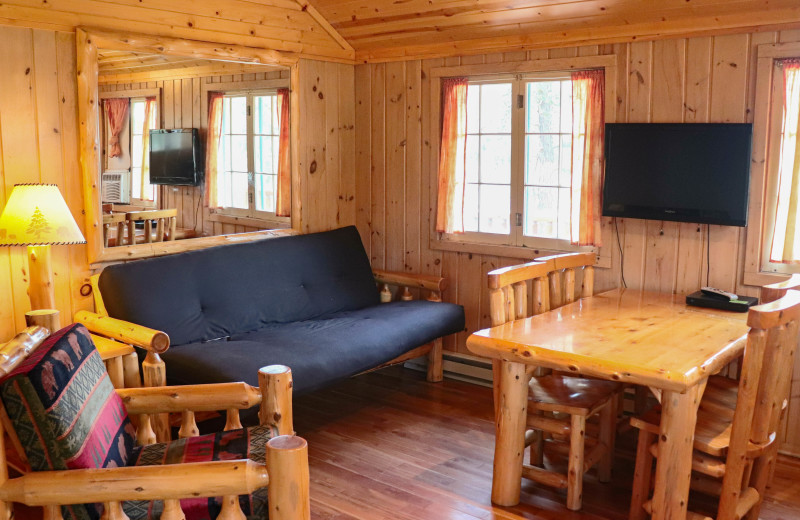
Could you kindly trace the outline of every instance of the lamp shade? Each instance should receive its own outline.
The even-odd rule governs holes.
[[[80,244],[87,243],[56,185],[42,184],[16,184],[13,189],[0,218],[0,246],[21,245],[46,245]]]

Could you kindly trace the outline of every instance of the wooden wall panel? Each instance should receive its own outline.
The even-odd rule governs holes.
[[[38,182],[57,184],[82,231],[85,225],[80,211],[83,207],[77,154],[78,142],[74,35],[50,31],[21,28],[0,27],[0,49],[4,55],[3,72],[0,78],[0,200],[4,204],[15,183]],[[28,285],[26,247],[7,247],[0,250],[0,292],[4,297],[4,305],[0,306],[0,341],[4,341],[24,327],[24,313],[31,308],[27,294]],[[73,312],[92,307],[91,297],[80,296],[80,288],[88,279],[87,251],[84,245],[53,246],[53,262],[56,302],[64,323],[70,320]]]
[[[465,306],[467,331],[446,339],[445,349],[464,354],[466,335],[489,325],[486,273],[495,268],[522,262],[518,259],[431,249],[428,245],[435,205],[435,177],[437,168],[431,152],[439,146],[440,128],[430,128],[429,111],[431,106],[429,72],[432,68],[473,63],[493,63],[572,56],[615,54],[619,61],[616,115],[618,122],[752,122],[755,89],[753,57],[758,44],[779,41],[800,41],[800,31],[786,31],[703,37],[542,50],[508,52],[464,57],[454,57],[356,66],[356,110],[357,222],[375,266],[444,275],[450,283],[442,298]],[[711,227],[709,285],[754,296],[757,288],[742,285],[745,229],[740,228],[629,219],[618,219],[619,243],[624,255],[624,264],[619,256],[616,234],[611,245],[612,269],[596,269],[597,290],[619,286],[622,266],[627,286],[685,293],[706,285],[707,235]],[[800,434],[786,429],[783,434],[783,447],[800,454]],[[800,400],[800,369],[792,390],[794,408]],[[406,97],[405,120],[396,105],[399,94]],[[421,103],[422,122],[415,123],[416,103]],[[419,192],[419,205],[411,199]],[[415,247],[419,247],[419,264],[416,260]],[[405,197],[405,205],[396,204]]]

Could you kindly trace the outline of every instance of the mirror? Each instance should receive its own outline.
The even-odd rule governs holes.
[[[237,241],[255,240],[291,232],[293,168],[293,116],[297,112],[290,86],[295,61],[273,52],[165,38],[78,31],[78,66],[82,153],[90,263],[95,264],[174,253]]]

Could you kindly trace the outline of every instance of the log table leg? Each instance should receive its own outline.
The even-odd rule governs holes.
[[[521,486],[522,468],[524,452],[524,436],[526,424],[528,389],[528,377],[525,364],[506,361],[499,361],[499,368],[494,375],[500,375],[495,381],[495,397],[497,406],[495,410],[496,435],[493,474],[492,503],[503,506],[512,506],[519,503]]]
[[[698,408],[708,380],[704,380],[684,393],[663,390],[661,402],[663,408],[662,413],[658,446],[658,462],[655,475],[655,486],[652,504],[652,520],[685,520],[687,516],[690,485],[693,444]]]

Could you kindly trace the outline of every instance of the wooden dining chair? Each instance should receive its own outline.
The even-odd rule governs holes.
[[[699,408],[694,435],[694,451],[691,468],[694,473],[691,481],[692,489],[706,495],[720,497],[715,520],[757,519],[766,486],[777,454],[776,437],[782,416],[787,406],[792,367],[798,339],[798,321],[800,317],[800,291],[789,289],[800,287],[795,281],[792,285],[769,288],[767,293],[774,289],[773,297],[785,293],[777,300],[751,308],[748,314],[749,331],[742,362],[741,376],[738,381],[719,375],[709,377]],[[654,458],[658,458],[659,409],[654,409],[630,421],[639,431],[630,520],[640,520],[653,511],[649,496]],[[708,520],[709,516],[688,512],[687,519]]]
[[[129,237],[135,237],[135,226],[137,222],[144,222],[144,242],[147,243],[169,241],[175,240],[177,217],[177,209],[172,208],[161,210],[149,210],[132,212],[126,213],[126,218],[128,227]],[[155,221],[156,227],[156,231],[153,235],[152,225]]]
[[[523,476],[539,483],[567,490],[567,508],[578,511],[582,505],[583,474],[598,464],[598,479],[602,482],[609,482],[616,431],[617,401],[624,388],[620,383],[579,377],[532,367],[530,373],[527,426],[525,445],[530,447],[530,464],[523,464]],[[577,297],[591,297],[594,286],[594,253],[574,253],[541,258],[526,264],[498,269],[489,273],[490,309],[493,326],[554,310],[575,301]],[[544,468],[545,443],[554,450],[568,453],[568,471],[566,475]],[[599,416],[597,436],[587,436],[587,418]],[[577,271],[582,271],[581,284],[577,287]],[[528,287],[529,283],[532,291],[529,306]],[[586,454],[587,445],[592,449]]]
[[[130,238],[130,234],[127,240],[125,236],[126,224],[126,213],[106,213],[102,214],[104,247],[110,247],[111,230],[115,229],[116,233],[113,245],[115,246],[119,246],[131,244]]]

